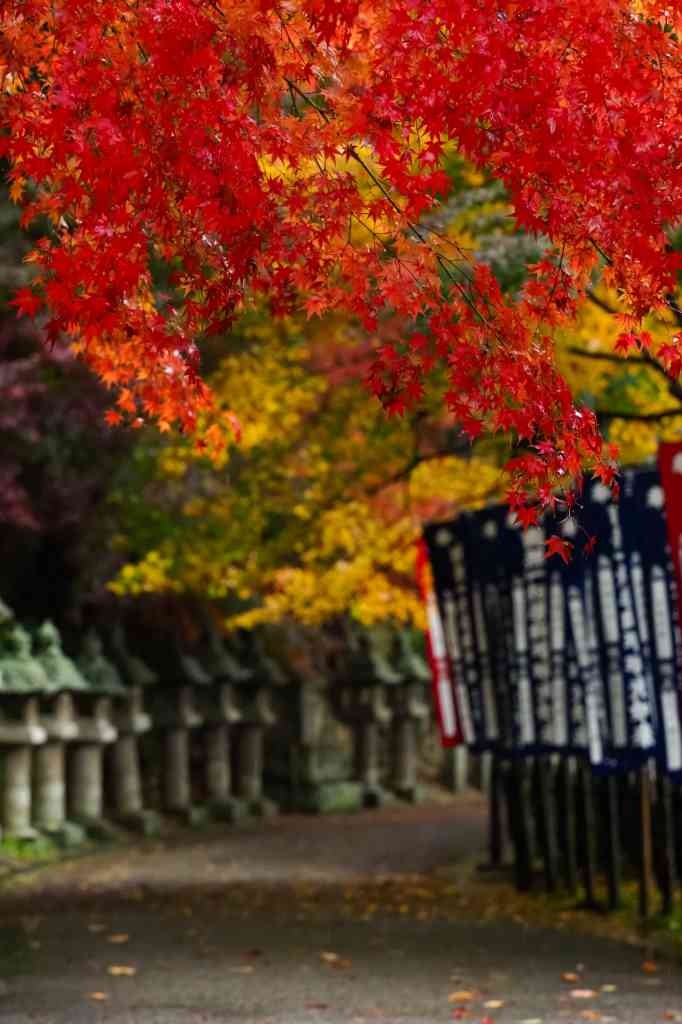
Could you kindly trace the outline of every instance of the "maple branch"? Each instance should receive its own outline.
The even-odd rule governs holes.
[[[646,348],[642,348],[640,357],[627,357],[627,360],[644,364],[664,377],[671,396],[682,402],[682,385],[679,380],[672,378],[661,362],[650,352]],[[609,314],[614,315],[617,311],[610,306],[606,301],[602,299],[591,289],[587,289],[586,294],[590,301]],[[675,316],[680,318],[682,324],[682,311],[669,296],[666,302]],[[587,355],[581,352],[582,355]]]
[[[486,327],[495,333],[495,328],[481,312],[469,295],[467,295],[465,287],[453,275],[453,268],[459,272],[468,284],[472,284],[464,272],[456,265],[455,261],[448,259],[439,253],[433,253],[437,262],[459,293],[463,300]],[[402,219],[406,216],[397,203],[386,186],[359,154],[353,144],[349,144],[346,149],[347,155],[360,165],[368,176],[379,190],[392,208]],[[329,124],[331,119],[324,109],[320,107],[294,82],[288,78],[284,78],[291,92],[296,94]],[[428,241],[421,229],[415,222],[405,218],[406,224],[420,242],[429,247]],[[388,248],[387,244],[382,241],[383,245]]]
[[[587,288],[585,293],[592,303],[610,315],[615,315],[618,311],[603,299],[591,288]]]
[[[319,115],[320,115],[327,124],[331,123],[331,119],[325,110],[317,105],[297,84],[290,79],[285,77],[285,81],[291,92],[295,93]]]
[[[369,497],[374,496],[387,487],[408,479],[418,466],[428,462],[451,457],[460,456],[467,454],[471,457],[472,451],[470,442],[462,434],[463,442],[462,446],[450,446],[427,453],[414,452],[402,468],[384,479],[374,487],[366,488],[363,493]],[[499,488],[493,488],[485,497],[499,492]]]
[[[621,356],[613,352],[590,351],[576,346],[570,346],[565,350],[573,355],[588,359],[604,361],[616,363],[624,366],[627,364],[642,364],[649,365],[647,360],[641,356]]]
[[[599,408],[594,411],[599,418],[608,419],[619,419],[638,422],[657,422],[664,419],[677,416],[682,416],[682,404],[679,408],[671,409],[667,409],[660,412],[646,413],[604,410]]]

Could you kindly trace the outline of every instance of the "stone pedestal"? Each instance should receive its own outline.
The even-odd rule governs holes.
[[[181,686],[174,689],[165,690],[157,695],[163,703],[162,723],[164,727],[163,744],[163,767],[164,771],[163,788],[164,809],[171,814],[179,816],[188,824],[197,826],[205,823],[208,817],[207,809],[193,803],[190,768],[190,749],[191,731],[203,725],[203,719],[196,706],[193,689],[188,686]]]
[[[276,721],[269,688],[264,687],[244,694],[241,705],[242,723],[239,728],[237,755],[237,790],[239,797],[243,799],[251,813],[262,816],[267,816],[277,813],[278,806],[264,796],[263,783],[265,732]]]
[[[34,779],[33,784],[33,806],[34,822],[38,829],[62,845],[67,846],[78,845],[85,837],[84,831],[77,823],[67,821],[66,743],[76,740],[78,727],[72,694],[62,692],[41,697],[41,723],[47,731],[47,741],[43,746],[35,748],[33,760]]]
[[[420,725],[428,719],[429,707],[424,698],[424,690],[422,685],[417,683],[409,683],[399,687],[394,696],[393,757],[393,787],[398,796],[411,802],[417,802],[420,795],[418,785],[418,732]]]
[[[31,824],[31,749],[27,746],[5,747],[4,756],[3,816],[4,835],[14,837],[21,839],[33,839],[38,836]]]
[[[113,832],[104,815],[103,759],[105,747],[117,740],[117,732],[112,720],[112,710],[111,699],[86,692],[79,692],[76,698],[78,730],[77,740],[69,746],[67,773],[67,806],[70,817],[97,838],[106,838]]]
[[[46,731],[39,723],[37,697],[3,696],[3,708],[0,720],[0,774],[2,778],[1,809],[1,822],[4,837],[22,840],[35,840],[40,835],[32,825],[32,747],[44,743],[47,737]]]
[[[110,760],[114,814],[122,824],[147,836],[158,835],[160,828],[160,819],[157,813],[144,807],[139,752],[139,736],[150,730],[152,724],[150,716],[144,711],[142,689],[138,685],[130,688],[127,694],[116,699],[114,709],[118,737],[111,747]]]
[[[98,743],[77,743],[70,756],[69,793],[71,811],[75,819],[89,824],[99,822],[103,816],[103,802],[102,745]]]
[[[443,781],[447,787],[456,793],[464,791],[469,787],[470,760],[467,746],[463,743],[460,745],[446,750],[445,763],[443,773]]]
[[[363,787],[354,777],[352,730],[334,716],[327,687],[303,682],[296,687],[298,702],[298,731],[294,742],[290,741],[288,771],[290,781],[292,809],[312,813],[337,813],[357,810],[363,806]],[[288,709],[292,698],[287,694],[283,705]]]
[[[211,687],[209,693],[204,696],[202,709],[206,723],[203,739],[206,793],[211,814],[218,820],[236,822],[246,814],[246,805],[233,794],[231,759],[231,729],[241,720],[241,714],[232,685],[223,682]]]
[[[382,730],[391,723],[392,711],[387,701],[385,688],[379,684],[348,689],[346,699],[347,713],[354,726],[356,741],[356,771],[363,788],[363,801],[366,806],[373,807],[381,806],[390,798],[382,783]]]

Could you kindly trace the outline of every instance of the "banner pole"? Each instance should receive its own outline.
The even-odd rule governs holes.
[[[640,766],[638,773],[640,814],[639,905],[639,915],[645,921],[650,917],[652,908],[653,868],[652,825],[651,802],[651,782],[649,764],[646,762]]]
[[[618,910],[621,905],[621,851],[619,793],[619,779],[614,773],[610,773],[606,780],[607,818],[607,832],[608,836],[607,857],[607,872],[608,904],[609,910]]]

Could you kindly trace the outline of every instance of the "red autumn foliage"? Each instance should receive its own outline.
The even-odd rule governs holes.
[[[528,451],[513,461],[510,500],[526,519],[529,495],[548,502],[557,483],[570,492],[587,464],[607,479],[614,473],[592,412],[576,406],[554,363],[551,328],[567,320],[598,266],[626,306],[619,348],[646,345],[640,331],[642,316],[665,303],[679,267],[665,232],[679,221],[682,204],[679,126],[682,102],[678,0],[460,0],[147,0],[4,0],[0,8],[0,154],[10,158],[13,197],[24,203],[26,223],[45,217],[51,227],[34,249],[35,281],[15,299],[22,314],[45,310],[50,337],[66,334],[106,384],[118,390],[118,413],[132,422],[148,415],[191,431],[211,400],[199,370],[201,337],[224,329],[245,303],[266,296],[275,314],[300,305],[311,317],[333,309],[353,314],[369,333],[393,318],[401,325],[401,344],[377,347],[368,384],[391,412],[400,414],[420,400],[423,378],[437,362],[448,367],[447,406],[472,439],[485,431],[509,431]],[[505,182],[519,227],[545,235],[552,244],[518,299],[504,297],[491,273],[422,218],[448,188],[442,157],[448,144]],[[155,286],[154,267],[167,269],[166,292]],[[665,359],[676,372],[681,365],[674,344]]]

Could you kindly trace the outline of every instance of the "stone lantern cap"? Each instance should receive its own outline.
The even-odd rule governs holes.
[[[413,682],[429,683],[432,676],[426,658],[424,635],[415,630],[402,629],[400,633],[400,646],[401,652],[400,667],[406,677]]]
[[[27,631],[12,617],[4,618],[0,627],[0,692],[3,696],[11,694],[27,694],[49,691],[49,681],[41,662],[33,656],[31,638]]]
[[[369,653],[373,671],[377,682],[391,686],[399,685],[404,682],[404,675],[399,666],[400,654],[398,648],[396,632],[388,625],[380,623],[368,628],[367,633],[369,648]]]
[[[78,735],[78,724],[72,691],[51,692],[40,695],[40,721],[47,731],[48,739],[66,742],[74,740]]]
[[[119,735],[113,721],[112,702],[109,696],[94,694],[88,708],[88,714],[78,718],[78,741],[87,744],[108,744],[114,742]]]
[[[129,651],[124,630],[121,624],[117,623],[113,628],[108,638],[108,652],[126,686],[145,688],[158,682],[159,678],[157,673],[152,670],[148,664],[136,655]]]
[[[139,685],[126,686],[115,664],[105,656],[102,640],[96,630],[92,629],[85,634],[80,654],[77,659],[78,667],[90,685],[91,692],[112,698],[113,704],[113,721],[117,730],[124,733],[140,734],[149,731],[152,725],[151,717],[144,711],[142,689]]]
[[[267,633],[263,629],[247,635],[239,645],[241,659],[248,664],[249,675],[237,681],[245,688],[282,687],[293,681],[284,666],[286,661],[286,655],[271,632]]]
[[[244,683],[252,679],[254,674],[252,669],[243,664],[233,651],[229,649],[228,643],[216,626],[209,618],[205,617],[205,623],[204,638],[202,646],[202,661],[210,675],[216,682]]]
[[[59,632],[52,622],[46,620],[36,631],[34,637],[34,647],[37,658],[47,678],[47,690],[54,692],[63,690],[78,692],[84,692],[89,689],[87,681],[80,672],[74,661],[63,652]]]
[[[31,637],[15,620],[13,612],[0,600],[0,699],[0,745],[34,745],[44,743],[48,736],[40,721],[37,694],[47,688],[47,680],[40,664],[31,654]]]
[[[39,745],[45,742],[49,736],[40,721],[37,697],[33,696],[23,696],[13,708],[4,706],[0,710],[0,746],[19,745]],[[14,716],[7,713],[14,710]]]
[[[222,682],[218,684],[209,691],[201,695],[200,707],[206,724],[216,725],[221,724],[232,725],[242,720],[242,712],[236,695],[235,688],[231,683]]]
[[[398,685],[404,681],[404,677],[397,667],[397,639],[395,633],[390,627],[380,624],[368,628],[349,623],[346,628],[348,643],[344,666],[350,683],[360,687],[375,685]]]
[[[92,629],[87,631],[83,639],[81,650],[76,659],[76,665],[91,690],[114,697],[126,697],[130,691],[123,683],[122,678],[113,662],[105,657],[101,637]]]
[[[277,717],[272,698],[272,688],[265,686],[251,688],[251,690],[244,690],[240,703],[241,721],[246,725],[260,725],[266,727],[272,726],[275,722]]]

